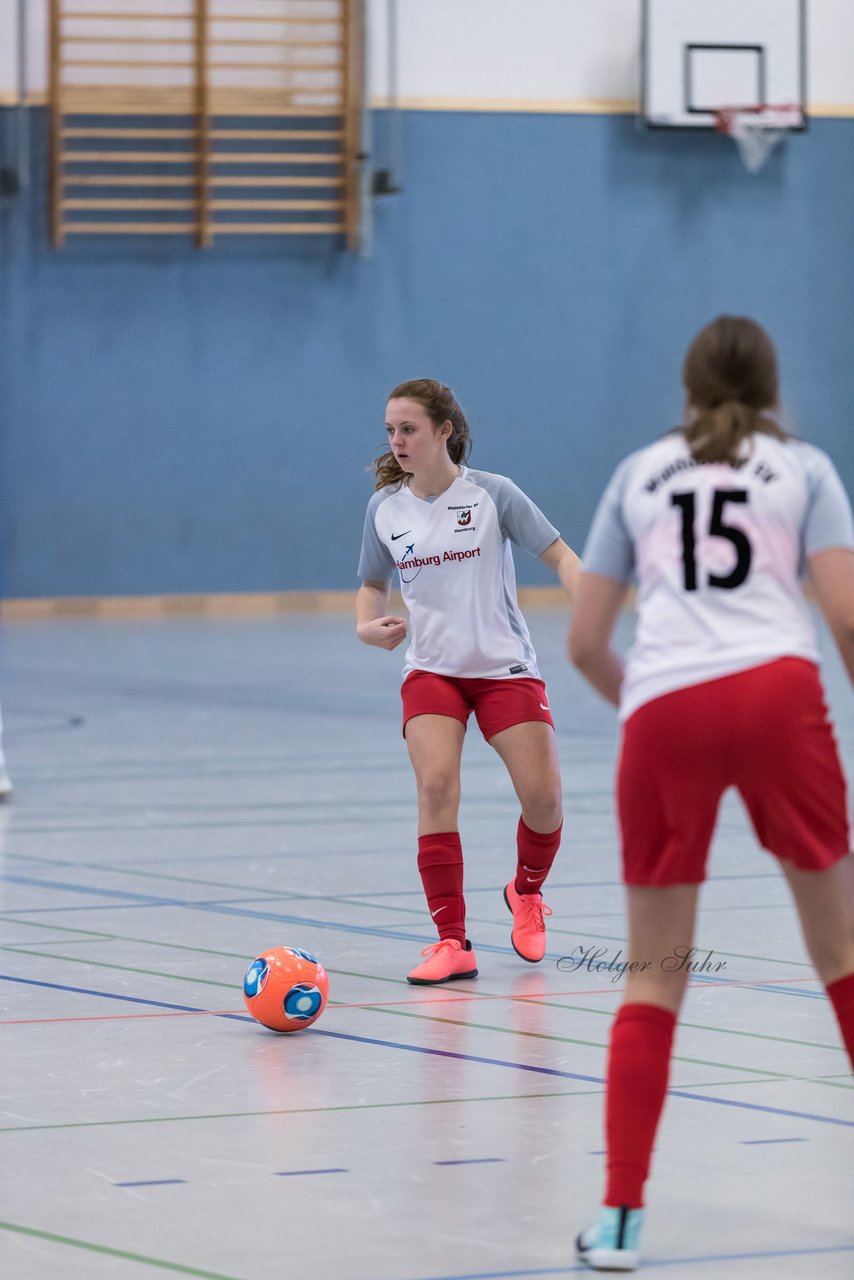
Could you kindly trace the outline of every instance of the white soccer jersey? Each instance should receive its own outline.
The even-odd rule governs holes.
[[[518,605],[511,542],[538,556],[560,535],[540,511],[507,477],[461,467],[459,476],[442,495],[429,499],[417,498],[406,485],[390,486],[376,492],[368,504],[358,574],[363,581],[387,582],[397,568],[402,596],[409,612],[409,646],[405,656],[404,675],[416,669],[439,674],[479,678],[540,677],[527,626]]]
[[[787,655],[819,661],[814,627],[800,587],[807,556],[827,548],[854,548],[854,527],[850,504],[833,464],[823,451],[799,441],[781,441],[757,432],[746,445],[739,465],[696,463],[682,434],[675,432],[628,457],[618,466],[598,507],[583,556],[584,569],[628,583],[635,571],[638,584],[638,619],[635,641],[627,657],[620,711],[623,719],[644,703],[667,692],[723,676]]]

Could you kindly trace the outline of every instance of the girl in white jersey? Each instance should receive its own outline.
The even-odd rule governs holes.
[[[514,918],[511,941],[521,958],[537,963],[545,954],[545,906],[540,892],[560,844],[562,817],[560,780],[551,714],[527,627],[517,604],[511,542],[523,547],[553,568],[570,596],[578,573],[578,559],[535,505],[509,479],[466,467],[470,430],[452,392],[440,383],[423,378],[401,384],[390,395],[385,418],[390,450],[376,462],[376,490],[366,514],[359,574],[363,581],[356,600],[357,635],[365,643],[392,650],[408,638],[402,690],[404,735],[416,777],[419,815],[418,867],[439,940],[421,952],[425,959],[407,975],[410,983],[428,985],[477,976],[476,957],[466,936],[462,852],[458,827],[461,752],[468,718],[473,710],[480,729],[506,766],[523,809],[517,829],[517,868],[503,895]],[[388,613],[391,576],[396,568],[410,621]]]
[[[684,360],[687,425],[627,458],[617,469],[599,505],[584,554],[585,565],[570,632],[570,657],[595,688],[619,709],[623,723],[617,790],[629,924],[629,960],[639,967],[626,973],[624,1002],[612,1026],[606,1094],[607,1184],[599,1221],[577,1238],[578,1253],[594,1269],[632,1270],[637,1264],[644,1184],[666,1091],[673,1033],[688,974],[666,960],[692,944],[697,899],[721,795],[731,785],[740,791],[761,844],[778,858],[792,890],[811,958],[833,1004],[848,1053],[854,1064],[854,868],[849,842],[845,785],[819,679],[817,642],[799,585],[805,571],[854,682],[854,530],[850,505],[833,465],[822,451],[789,438],[774,418],[778,389],[775,351],[765,331],[748,319],[721,316],[697,335]],[[639,584],[636,638],[625,665],[609,644],[633,571]]]

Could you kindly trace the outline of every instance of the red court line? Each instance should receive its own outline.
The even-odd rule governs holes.
[[[474,993],[468,994],[457,992],[425,998],[392,1001],[330,1002],[329,1009],[385,1008],[403,1006],[424,1007],[437,1004],[500,1001],[523,1003],[543,999],[554,999],[572,997],[622,994],[625,988],[620,985],[601,989],[557,992],[547,991],[515,995],[508,993],[490,995]],[[142,1014],[102,1015],[71,1017],[0,1020],[0,1026],[46,1024],[96,1021],[233,1015],[245,1013],[244,1007],[239,1009],[186,1011]],[[740,987],[769,984],[781,985],[816,981],[815,974],[798,978],[782,979],[757,979],[740,981],[706,982],[688,986],[717,987]]]
[[[615,985],[603,989],[554,992],[550,991],[519,994],[466,994],[461,992],[418,1000],[378,1001],[349,1003],[341,1002],[330,1002],[329,1008],[381,1008],[402,1005],[428,1005],[433,1003],[507,1000],[519,1003],[541,999],[622,994],[625,990],[625,986]],[[777,985],[816,981],[815,974],[805,977],[785,979],[759,979],[739,981],[727,980],[720,982],[689,983],[689,988],[728,987],[738,987],[773,984]]]
[[[211,1010],[199,1010],[143,1014],[99,1015],[76,1017],[46,1018],[11,1020],[0,1020],[0,1025],[25,1025],[82,1022],[110,1020],[117,1020],[211,1016],[219,1016],[246,1013],[245,1009]]]

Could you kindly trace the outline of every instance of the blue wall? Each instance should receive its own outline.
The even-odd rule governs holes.
[[[679,419],[679,365],[694,330],[721,311],[749,313],[768,326],[780,346],[786,403],[798,432],[831,451],[850,490],[854,490],[854,120],[821,120],[787,143],[755,178],[743,172],[731,143],[712,134],[641,133],[629,117],[411,113],[405,115],[405,193],[377,203],[374,256],[360,261],[325,243],[226,241],[203,253],[175,240],[84,239],[57,253],[48,248],[44,186],[0,215],[0,565],[4,596],[339,589],[353,586],[362,517],[372,487],[364,469],[381,445],[385,391],[405,377],[436,376],[454,385],[473,425],[473,465],[513,475],[577,548],[582,543],[597,495],[619,456]],[[33,173],[44,174],[44,114],[33,118]],[[521,581],[549,581],[541,566],[520,556]]]

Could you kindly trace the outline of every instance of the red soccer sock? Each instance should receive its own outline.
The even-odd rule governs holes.
[[[520,894],[533,894],[541,892],[541,888],[550,870],[560,845],[563,823],[552,833],[540,833],[532,831],[520,816],[517,831],[517,865],[515,881],[516,892]]]
[[[463,858],[459,832],[422,835],[418,840],[418,867],[431,915],[438,930],[440,939],[454,938],[465,944],[465,904],[463,896]]]
[[[676,1018],[672,1012],[659,1006],[638,1003],[622,1005],[612,1027],[607,1077],[606,1114],[608,1173],[604,1204],[614,1207],[640,1208],[643,1204],[643,1186],[648,1174],[655,1135],[665,1101]]]
[[[842,1037],[854,1070],[854,972],[848,975],[829,984],[826,989],[832,1004],[842,1033]]]

